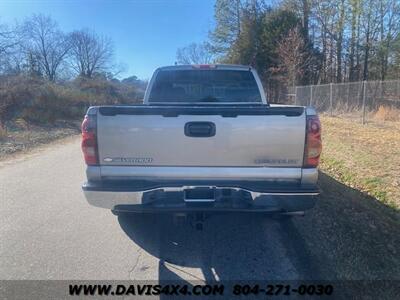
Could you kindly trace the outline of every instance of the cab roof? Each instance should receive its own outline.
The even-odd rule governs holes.
[[[195,64],[191,65],[180,65],[164,66],[157,69],[160,70],[194,70],[199,69],[203,70],[205,69],[226,70],[240,70],[247,71],[245,70],[250,70],[253,68],[250,66],[243,65],[227,64]]]

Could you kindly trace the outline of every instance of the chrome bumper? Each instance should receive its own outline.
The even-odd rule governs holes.
[[[236,206],[231,203],[225,205],[215,202],[199,208],[209,210],[245,210],[249,209],[254,210],[279,211],[301,211],[314,207],[315,199],[319,194],[318,188],[282,190],[275,190],[258,192],[235,186],[227,186],[203,185],[155,188],[143,191],[135,191],[112,189],[108,188],[106,189],[88,184],[84,184],[83,189],[87,201],[93,206],[115,210],[144,211],[178,211],[193,210],[194,207],[183,201],[169,201],[168,197],[158,197],[168,195],[175,200],[180,198],[184,191],[195,188],[202,187],[214,188],[219,191],[226,190],[230,190],[234,193],[241,193],[246,202]],[[194,209],[198,210],[199,206]]]

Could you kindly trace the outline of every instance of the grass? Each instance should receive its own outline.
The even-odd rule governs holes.
[[[358,123],[351,119],[322,115],[321,119],[323,131],[323,153],[321,159],[321,168],[324,172],[346,185],[368,194],[374,197],[383,203],[393,208],[400,209],[400,122],[371,122],[365,125]]]
[[[320,263],[320,278],[328,279],[353,280],[398,280],[400,275],[400,257],[399,253],[400,245],[400,216],[399,211],[389,207],[378,200],[344,184],[321,171],[319,178],[319,183],[322,193],[317,202],[315,208],[307,212],[305,218],[297,218],[293,220],[295,228],[299,231],[299,235],[305,240],[313,257],[317,258]],[[369,184],[381,184],[379,180],[372,180]]]
[[[380,106],[376,112],[375,111],[374,118],[375,120],[386,121],[400,121],[400,110],[392,107],[386,106]]]
[[[322,278],[349,280],[367,279],[372,280],[398,280],[400,275],[400,171],[400,121],[385,121],[369,118],[367,124],[362,125],[359,118],[352,116],[330,117],[326,115],[321,115],[323,143],[323,152],[321,158],[319,184],[322,191],[315,208],[307,212],[305,218],[293,220],[295,226],[306,245],[311,245],[309,249],[312,255],[321,262],[320,272]],[[387,295],[382,294],[382,299],[393,299]]]
[[[400,171],[400,121],[379,121],[370,117],[367,124],[362,125],[359,118],[352,116],[331,117],[321,114],[323,144],[323,149],[320,166],[319,185],[322,192],[314,209],[308,211],[305,217],[293,220],[294,225],[313,257],[317,258],[320,263],[320,277],[325,279],[356,280],[398,280],[400,275]],[[393,299],[384,290],[381,299]]]

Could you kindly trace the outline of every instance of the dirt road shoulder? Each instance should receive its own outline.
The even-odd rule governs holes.
[[[6,164],[11,163],[17,160],[23,160],[36,154],[42,150],[54,145],[54,144],[65,143],[77,139],[80,133],[80,122],[76,121],[60,121],[52,125],[38,126],[40,125],[31,125],[24,127],[13,124],[7,131],[6,135],[0,139],[0,167]]]

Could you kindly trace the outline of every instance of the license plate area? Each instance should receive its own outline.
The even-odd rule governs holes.
[[[198,188],[184,189],[184,200],[185,202],[196,203],[204,203],[215,202],[215,188],[201,187]]]

